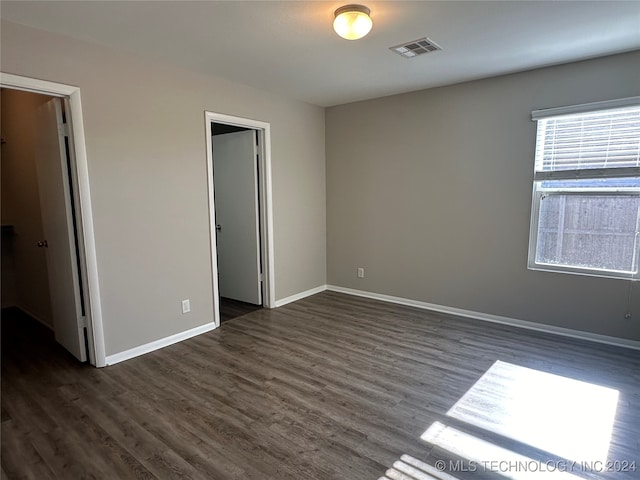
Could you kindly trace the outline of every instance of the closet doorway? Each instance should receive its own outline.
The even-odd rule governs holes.
[[[210,143],[208,147],[209,165],[209,183],[213,284],[217,324],[273,304],[272,283],[272,255],[270,202],[270,170],[268,150],[268,124],[216,114],[207,113],[207,123]]]
[[[11,320],[18,324],[37,320],[52,331],[57,342],[80,361],[93,360],[88,323],[87,279],[78,199],[79,195],[68,99],[2,87],[2,191],[3,259],[2,266],[3,288],[3,320]]]

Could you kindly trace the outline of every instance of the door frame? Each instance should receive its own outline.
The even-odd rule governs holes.
[[[75,159],[75,163],[72,167],[72,175],[77,182],[78,200],[80,215],[76,220],[79,225],[78,237],[84,248],[80,248],[80,263],[85,275],[87,290],[85,301],[88,305],[86,309],[87,322],[88,352],[89,363],[97,367],[106,367],[106,358],[97,262],[88,168],[80,89],[78,87],[0,72],[0,87],[5,88],[25,91],[68,99],[70,110],[67,114],[71,125],[72,141],[72,146]],[[74,240],[70,238],[70,244],[74,244]]]
[[[207,183],[209,206],[209,216],[211,259],[211,267],[213,291],[214,319],[216,326],[220,326],[218,272],[215,221],[215,205],[213,176],[212,123],[218,123],[242,127],[257,130],[259,137],[259,167],[258,176],[260,231],[263,290],[263,306],[267,308],[275,308],[275,289],[273,223],[271,158],[271,145],[270,124],[266,122],[218,113],[205,111],[206,154],[207,162]]]

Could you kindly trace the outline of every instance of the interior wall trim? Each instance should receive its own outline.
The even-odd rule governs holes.
[[[362,297],[424,309],[493,323],[503,324],[520,328],[600,343],[636,350],[640,350],[640,341],[633,340],[599,334],[549,325],[501,316],[451,307],[398,297],[365,291],[332,285],[327,285],[326,290]]]
[[[317,287],[286,297],[282,299],[276,300],[275,305],[276,308],[286,305],[286,304],[294,302],[327,290],[327,285],[322,285]]]
[[[141,345],[106,357],[106,365],[110,366],[151,352],[196,336],[210,331],[216,329],[216,322],[212,322],[201,326]],[[275,302],[275,307],[279,307],[321,292],[327,289],[326,284],[276,301]]]
[[[161,339],[111,355],[106,356],[106,365],[110,366],[151,352],[210,331],[216,328],[215,322],[211,322]]]
[[[262,230],[260,235],[263,275],[263,307],[268,308],[274,308],[276,283],[275,278],[275,257],[273,215],[273,197],[271,157],[271,134],[270,123],[242,117],[238,117],[216,112],[205,111],[206,152],[207,170],[207,181],[209,216],[209,234],[211,257],[211,268],[213,292],[214,319],[216,324],[220,326],[219,307],[218,299],[219,295],[215,209],[215,201],[213,175],[212,123],[220,123],[252,129],[261,132],[261,139],[260,172],[258,176],[260,201],[261,207],[259,212]]]
[[[563,336],[626,348],[640,350],[640,341],[637,341],[548,325],[522,320],[435,304],[399,297],[332,285],[322,285],[275,301],[276,308],[325,291],[330,291],[423,309],[478,320]],[[124,351],[106,357],[106,364],[110,366],[118,363],[165,347],[210,331],[216,329],[216,324],[213,322]]]
[[[88,163],[80,88],[74,86],[0,72],[0,86],[60,97],[67,97],[69,101],[74,153],[79,195],[78,201],[80,207],[82,231],[82,239],[84,247],[84,261],[86,269],[88,297],[87,331],[89,343],[88,354],[89,362],[97,367],[105,367],[106,348],[102,312],[97,255],[92,208]]]

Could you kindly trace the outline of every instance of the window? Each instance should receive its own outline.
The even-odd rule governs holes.
[[[633,278],[638,274],[640,241],[640,96],[627,99],[534,111],[531,116],[537,123],[533,201],[529,252],[529,268],[619,278]]]

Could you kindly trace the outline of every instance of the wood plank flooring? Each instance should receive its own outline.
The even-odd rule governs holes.
[[[434,422],[443,422],[482,439],[539,459],[542,452],[448,418],[445,414],[497,360],[614,388],[621,392],[608,459],[640,462],[640,352],[575,340],[329,292],[325,292],[274,310],[262,309],[223,324],[219,329],[146,355],[100,370],[78,363],[52,340],[51,333],[25,318],[2,316],[2,422],[1,453],[2,479],[38,478],[81,479],[259,479],[378,480],[402,457],[432,465],[448,453],[419,439]],[[573,472],[582,478],[638,479],[637,472]],[[501,478],[457,471],[456,478]]]
[[[222,323],[242,316],[260,309],[263,307],[259,305],[255,305],[228,298],[220,297],[219,304],[220,322]]]

